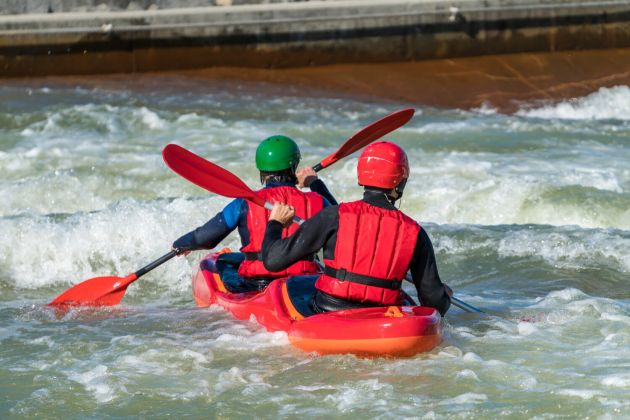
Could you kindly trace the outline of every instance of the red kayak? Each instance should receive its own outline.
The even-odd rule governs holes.
[[[323,354],[348,353],[364,356],[410,356],[433,349],[442,341],[442,326],[441,317],[435,309],[421,306],[396,306],[363,308],[315,314],[308,303],[315,292],[314,285],[317,275],[284,278],[273,281],[262,292],[252,291],[234,293],[239,287],[221,278],[222,267],[232,265],[236,268],[242,259],[242,254],[225,250],[219,253],[213,252],[203,258],[193,276],[193,295],[198,306],[205,307],[217,304],[228,310],[238,319],[249,320],[253,314],[257,321],[269,331],[285,331],[291,343],[302,350]]]

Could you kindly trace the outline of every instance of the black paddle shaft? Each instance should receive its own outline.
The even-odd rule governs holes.
[[[322,167],[321,163],[319,163],[315,165],[311,168],[316,172],[318,172],[323,169],[323,165]]]
[[[135,272],[136,276],[138,278],[145,274],[164,263],[176,256],[178,254],[176,250],[173,250],[168,253]]]

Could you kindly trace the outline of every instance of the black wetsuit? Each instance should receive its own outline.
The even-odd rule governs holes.
[[[300,226],[294,234],[282,240],[282,225],[276,221],[268,222],[262,247],[263,261],[266,268],[271,271],[279,271],[308,255],[312,254],[323,248],[324,259],[334,259],[339,221],[338,205],[333,205],[322,210]],[[435,256],[431,240],[424,229],[420,229],[412,259],[409,268],[420,300],[423,305],[435,308],[444,316],[450,305],[450,299],[438,273]],[[371,205],[390,210],[395,210],[383,192],[379,191],[366,189],[362,200]],[[336,309],[351,308],[357,307],[357,303],[343,300],[318,291],[315,297],[319,302],[328,303]]]

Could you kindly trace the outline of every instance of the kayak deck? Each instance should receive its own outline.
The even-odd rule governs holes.
[[[409,356],[435,348],[442,340],[442,324],[440,315],[435,309],[421,306],[401,306],[373,307],[314,314],[307,304],[315,290],[314,283],[317,276],[307,276],[284,278],[273,281],[262,291],[231,293],[222,280],[217,267],[217,260],[222,253],[211,253],[202,259],[193,277],[193,295],[198,306],[203,307],[217,304],[229,311],[235,318],[247,320],[254,316],[257,322],[270,331],[285,331],[292,345],[306,351],[327,354],[349,353],[361,356]]]

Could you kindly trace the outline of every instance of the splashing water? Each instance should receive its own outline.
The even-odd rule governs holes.
[[[408,359],[358,359],[352,356],[316,357],[291,348],[284,333],[267,333],[252,322],[234,321],[222,309],[194,309],[189,277],[201,253],[171,261],[132,285],[119,308],[94,312],[74,310],[60,318],[42,304],[72,285],[95,275],[126,275],[166,252],[174,239],[205,222],[230,201],[213,196],[176,176],[161,163],[161,148],[174,141],[236,173],[254,188],[258,184],[252,156],[260,139],[277,132],[291,136],[299,143],[305,164],[314,164],[364,125],[408,104],[374,103],[345,98],[297,96],[261,85],[227,83],[220,85],[174,76],[139,76],[130,82],[111,81],[98,88],[18,83],[0,87],[0,233],[0,316],[2,417],[69,417],[87,411],[98,417],[165,416],[169,415],[240,417],[254,412],[261,417],[491,417],[621,417],[630,407],[628,374],[630,334],[630,168],[630,91],[624,86],[601,90],[585,97],[503,115],[486,108],[471,111],[419,108],[412,122],[388,137],[408,150],[412,172],[401,208],[420,222],[433,238],[441,276],[462,299],[491,313],[489,317],[467,314],[453,307],[447,316],[445,340],[435,351]],[[321,172],[336,197],[350,201],[361,195],[355,179],[355,155]],[[238,236],[230,235],[222,245],[238,248]]]

